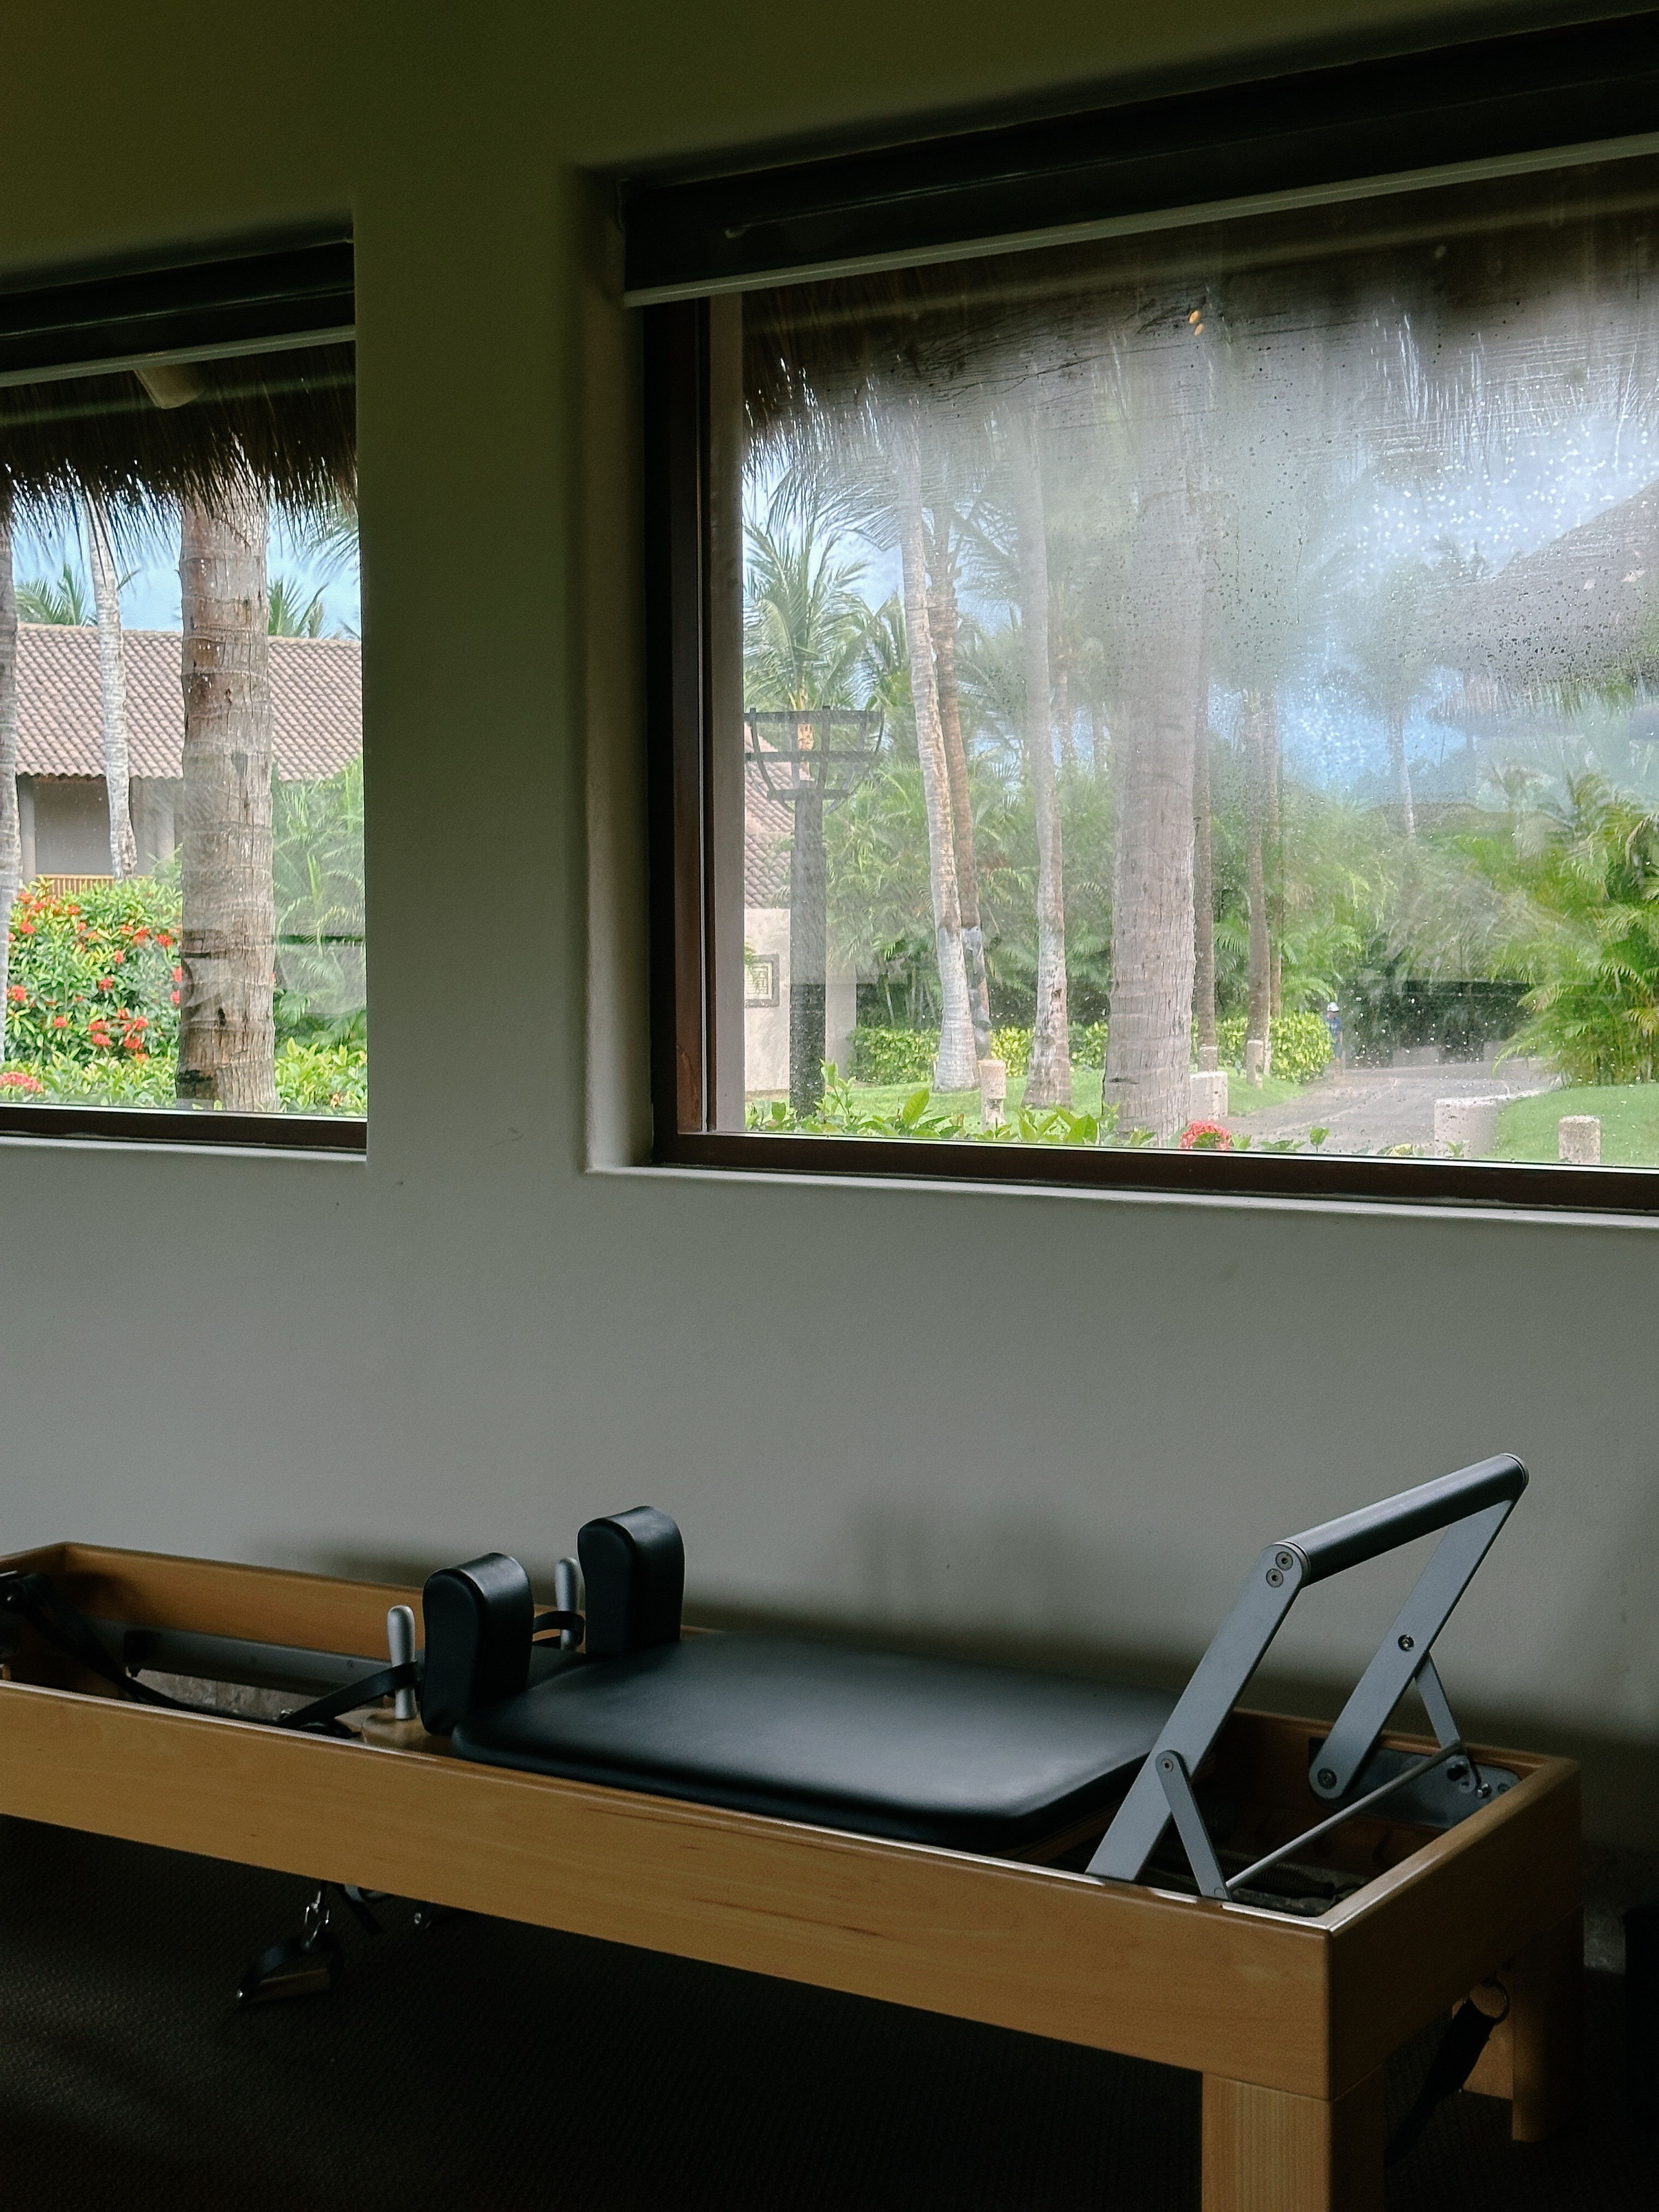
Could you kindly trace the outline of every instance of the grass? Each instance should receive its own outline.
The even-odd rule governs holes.
[[[1601,1160],[1604,1164],[1641,1166],[1659,1165],[1659,1084],[1567,1088],[1519,1099],[1501,1111],[1493,1158],[1524,1161],[1556,1162],[1559,1158],[1558,1122],[1563,1115],[1596,1115],[1601,1121]]]

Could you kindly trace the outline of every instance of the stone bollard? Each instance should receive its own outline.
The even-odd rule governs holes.
[[[1246,1041],[1244,1054],[1244,1072],[1246,1082],[1255,1087],[1261,1087],[1271,1068],[1271,1048],[1265,1040],[1252,1038]]]
[[[1189,1075],[1189,1121],[1225,1121],[1229,1109],[1229,1078],[1226,1071],[1201,1069]]]
[[[1199,1051],[1199,1073],[1208,1073],[1218,1072],[1218,1048],[1214,1045],[1202,1045]]]
[[[1496,1146],[1498,1115],[1507,1099],[1500,1097],[1440,1098],[1434,1103],[1433,1147],[1436,1156],[1479,1158],[1490,1156]]]
[[[984,1059],[978,1062],[981,1124],[987,1129],[1000,1126],[1006,1118],[1007,1068],[1006,1061],[997,1059]]]
[[[1599,1164],[1601,1161],[1601,1121],[1599,1117],[1591,1115],[1565,1115],[1558,1121],[1559,1158],[1562,1163],[1581,1164]]]

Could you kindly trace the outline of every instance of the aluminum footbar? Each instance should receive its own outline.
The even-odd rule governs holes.
[[[1437,1769],[1463,1762],[1464,1781],[1476,1802],[1492,1792],[1464,1747],[1431,1656],[1433,1644],[1528,1482],[1527,1469],[1513,1455],[1499,1455],[1267,1547],[1251,1570],[1239,1597],[1195,1670],[1090,1863],[1088,1872],[1102,1879],[1138,1882],[1173,1818],[1200,1894],[1224,1900],[1249,1888],[1255,1877]],[[1314,1753],[1309,1780],[1314,1795],[1335,1808],[1329,1817],[1231,1876],[1224,1875],[1192,1786],[1194,1779],[1301,1590],[1438,1530],[1445,1532],[1326,1740]],[[1437,1737],[1437,1751],[1409,1761],[1375,1788],[1349,1797],[1396,1705],[1415,1685]]]

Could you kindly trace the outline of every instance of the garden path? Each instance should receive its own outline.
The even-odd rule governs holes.
[[[1396,1061],[1389,1067],[1352,1066],[1319,1079],[1284,1105],[1252,1113],[1248,1107],[1249,1087],[1236,1075],[1230,1085],[1229,1128],[1257,1140],[1293,1136],[1305,1138],[1310,1127],[1325,1125],[1331,1133],[1322,1149],[1330,1152],[1366,1151],[1402,1143],[1430,1148],[1433,1140],[1434,1105],[1437,1099],[1463,1097],[1524,1096],[1547,1087],[1528,1061],[1515,1060],[1496,1068],[1489,1062]]]

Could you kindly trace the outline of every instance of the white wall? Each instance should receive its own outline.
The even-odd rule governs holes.
[[[0,1146],[0,1538],[8,1548],[62,1535],[281,1562],[424,1564],[495,1545],[550,1563],[587,1513],[649,1498],[683,1520],[695,1593],[709,1605],[996,1637],[1143,1668],[1186,1664],[1264,1539],[1504,1445],[1528,1458],[1536,1482],[1443,1647],[1447,1680],[1492,1727],[1589,1751],[1598,1832],[1635,1838],[1659,1815],[1659,1509],[1651,1376],[1658,1243],[1649,1231],[583,1170],[587,1152],[623,1159],[639,1139],[639,916],[629,904],[635,745],[628,574],[627,334],[603,313],[574,165],[750,139],[1089,77],[1295,28],[1381,21],[1382,7],[1188,0],[1160,11],[1059,0],[1039,10],[849,0],[831,12],[714,6],[295,6],[271,26],[198,0],[134,9],[101,0],[66,35],[59,10],[13,18],[0,103],[0,269],[352,208],[358,227],[374,1079],[368,1164]],[[1320,1698],[1387,1612],[1316,1591],[1285,1655],[1298,1693]],[[455,761],[513,804],[454,809]],[[501,889],[457,901],[429,863],[441,847],[450,871]]]

